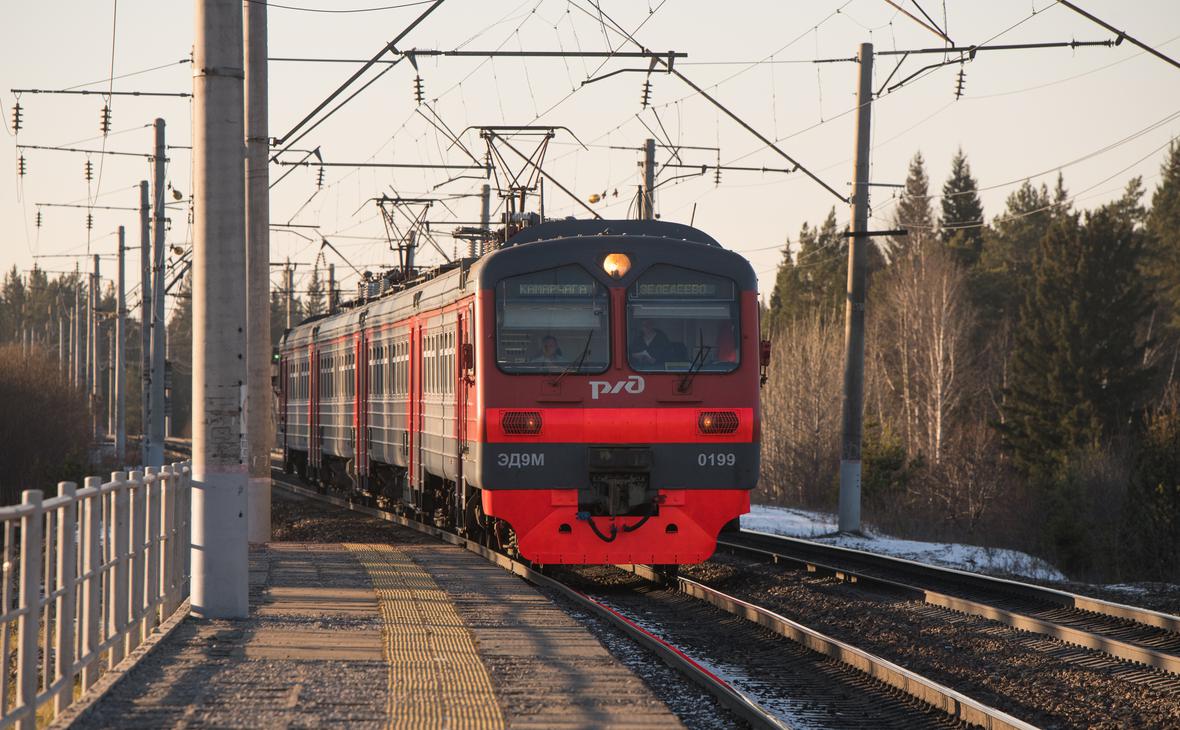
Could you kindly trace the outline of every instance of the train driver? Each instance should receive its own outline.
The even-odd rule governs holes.
[[[546,364],[553,364],[564,363],[564,357],[556,337],[551,334],[547,334],[542,338],[540,354],[532,360],[533,363]]]
[[[633,337],[629,347],[630,356],[633,362],[639,365],[663,368],[669,356],[670,343],[665,333],[655,327],[650,320],[642,320],[640,324],[640,331]]]

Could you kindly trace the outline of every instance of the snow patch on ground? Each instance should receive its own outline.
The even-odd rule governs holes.
[[[1047,581],[1066,581],[1066,576],[1044,560],[1020,551],[951,543],[939,543],[900,539],[881,534],[869,528],[864,536],[838,535],[836,517],[830,514],[805,510],[753,504],[751,512],[741,517],[741,528],[794,537],[813,539],[819,542],[974,572],[1005,574]]]
[[[1105,589],[1122,593],[1139,596],[1146,595],[1151,592],[1151,588],[1147,586],[1139,584],[1108,584],[1101,586]]]
[[[808,538],[831,534],[837,532],[837,522],[835,516],[822,513],[798,509],[759,505],[752,505],[751,512],[741,517],[741,528],[746,529],[793,537]]]

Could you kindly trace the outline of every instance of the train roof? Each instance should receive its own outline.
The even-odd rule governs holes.
[[[479,259],[462,259],[426,272],[378,297],[347,308],[331,316],[321,315],[304,321],[284,334],[281,343],[287,345],[309,343],[313,337],[320,340],[355,330],[362,318],[371,320],[408,316],[416,309],[430,309],[459,290],[478,284],[478,288],[491,288],[504,277],[575,263],[580,265],[608,286],[627,285],[645,269],[644,260],[650,257],[667,264],[682,265],[734,278],[742,290],[756,290],[757,282],[753,269],[741,255],[723,248],[719,242],[704,232],[683,224],[661,221],[565,219],[548,222],[527,228]],[[640,264],[621,280],[610,281],[601,270],[601,250],[604,246],[627,253]]]
[[[556,240],[574,237],[594,236],[663,238],[721,247],[720,243],[704,232],[684,224],[655,220],[562,219],[550,221],[524,229],[506,242],[505,247],[547,240]]]

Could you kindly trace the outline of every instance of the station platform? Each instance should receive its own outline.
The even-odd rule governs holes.
[[[363,542],[275,542],[251,549],[251,617],[238,621],[186,619],[105,696],[74,720],[74,728],[224,727],[573,728],[680,728],[680,722],[638,677],[612,657],[590,633],[529,584],[461,548],[439,543],[408,529],[382,523],[380,536],[362,533]]]

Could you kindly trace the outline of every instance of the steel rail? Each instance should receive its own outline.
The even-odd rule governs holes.
[[[1091,598],[1043,587],[847,548],[752,531],[743,531],[764,540],[774,540],[797,552],[792,554],[719,539],[718,546],[729,550],[797,564],[812,572],[830,574],[846,581],[898,590],[933,605],[999,622],[1017,629],[1037,633],[1075,645],[1175,674],[1180,674],[1180,656],[1098,633],[1039,618],[982,601],[970,599],[875,575],[814,558],[818,555],[858,561],[879,569],[901,572],[920,579],[924,576],[968,585],[978,590],[1003,593],[1023,599],[1049,603],[1059,607],[1082,610],[1173,632],[1180,628],[1180,617]]]
[[[723,706],[756,728],[782,730],[788,726],[737,689],[700,665],[690,657],[605,605],[578,591],[533,569],[525,564],[453,533],[383,510],[358,504],[343,498],[321,494],[312,489],[293,484],[284,479],[272,478],[274,485],[291,493],[406,527],[475,553],[492,563],[534,584],[554,590],[578,606],[595,614],[623,632],[636,643],[653,652],[668,665],[708,692]]]
[[[680,591],[733,615],[760,625],[798,644],[852,667],[873,678],[960,720],[992,730],[1035,730],[1035,726],[969,697],[957,691],[875,655],[828,636],[773,612],[679,575],[675,582]],[[651,582],[665,583],[666,579],[648,566],[632,565],[622,567]]]
[[[742,530],[742,534],[748,534],[761,539],[771,539],[798,550],[858,560],[883,569],[902,570],[915,575],[934,575],[982,589],[1005,592],[1018,597],[1052,603],[1065,608],[1073,608],[1136,622],[1180,634],[1180,616],[1174,615],[1085,596],[1047,587],[951,568],[929,564],[903,558],[872,553],[862,550],[750,530]],[[718,544],[735,545],[722,539]]]

